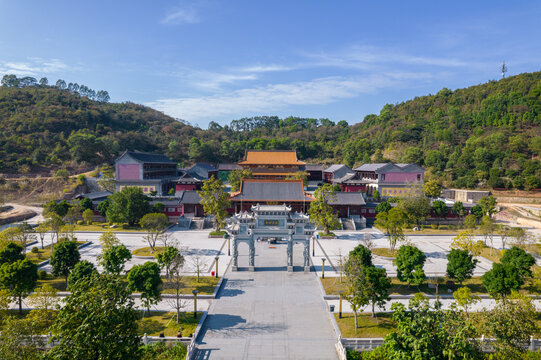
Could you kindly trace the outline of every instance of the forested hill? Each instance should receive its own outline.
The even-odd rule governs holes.
[[[466,187],[489,186],[539,187],[541,176],[541,72],[523,74],[455,91],[443,89],[435,95],[419,97],[403,103],[384,106],[379,115],[369,115],[360,123],[350,126],[344,121],[335,123],[327,119],[263,116],[236,120],[225,126],[212,122],[207,130],[190,126],[147,107],[130,103],[116,104],[91,100],[83,94],[58,87],[33,84],[27,86],[3,84],[0,91],[0,172],[45,172],[62,167],[74,170],[110,161],[124,149],[161,152],[186,165],[195,161],[218,162],[235,162],[241,158],[245,149],[296,149],[301,159],[322,162],[343,162],[351,166],[371,161],[415,162],[428,168],[428,176],[441,178],[448,186]]]

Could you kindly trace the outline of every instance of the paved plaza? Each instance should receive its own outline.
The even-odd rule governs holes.
[[[326,257],[325,272],[325,276],[334,277],[339,276],[339,272],[334,269],[339,269],[340,259],[348,255],[350,251],[360,244],[366,245],[363,239],[370,239],[373,248],[390,248],[388,239],[382,232],[375,228],[368,228],[359,232],[345,231],[335,231],[337,239],[321,239],[317,240],[315,248],[315,256],[312,256],[312,261],[318,274],[321,275],[322,265],[322,257]],[[407,243],[415,246],[425,253],[427,258],[424,267],[425,274],[429,277],[440,276],[445,276],[447,264],[447,260],[446,256],[449,252],[451,243],[455,235],[406,235]],[[373,255],[373,262],[375,266],[382,267],[386,269],[388,275],[392,277],[396,277],[396,267],[393,263],[393,259]],[[481,276],[486,272],[490,270],[493,262],[482,257],[476,257],[479,261],[474,271],[474,276]],[[500,237],[494,235],[494,247],[497,249],[502,249]],[[477,236],[476,240],[484,240],[482,236]],[[403,244],[399,243],[397,248]],[[510,246],[506,244],[506,249]]]
[[[330,323],[326,305],[322,298],[314,273],[302,273],[302,245],[294,246],[294,256],[295,272],[286,272],[286,243],[271,245],[260,241],[256,245],[255,272],[241,271],[227,273],[218,298],[209,308],[209,315],[198,340],[198,359],[336,359],[335,345],[336,339]],[[248,265],[248,246],[239,246],[239,266],[241,270]]]
[[[169,244],[180,248],[185,257],[185,264],[184,271],[185,275],[194,275],[195,271],[194,266],[197,257],[200,259],[202,274],[206,276],[215,269],[215,256],[219,257],[218,271],[220,276],[225,272],[225,269],[230,260],[230,256],[227,255],[227,242],[221,238],[208,238],[210,230],[190,231],[182,230],[175,227],[169,230],[171,237]],[[76,232],[74,234],[79,241],[89,241],[93,244],[80,249],[81,256],[81,260],[86,260],[96,265],[99,261],[98,256],[102,253],[102,249],[99,240],[101,233],[95,232]],[[144,233],[129,233],[117,233],[118,240],[123,244],[131,251],[148,246],[148,244],[144,238]],[[138,257],[134,256],[126,264],[125,270],[129,270],[135,265],[144,263],[148,261],[154,261],[154,259],[149,257]],[[45,265],[42,269],[48,272],[52,270],[50,265]],[[48,235],[44,244],[50,244],[50,236]],[[155,246],[164,246],[159,241]],[[40,246],[39,243],[33,246]]]

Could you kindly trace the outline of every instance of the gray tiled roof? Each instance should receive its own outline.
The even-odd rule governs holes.
[[[216,171],[217,171],[212,165],[203,163],[195,163],[187,172],[188,174],[196,179],[203,180],[205,180],[209,178],[209,172]]]
[[[324,167],[323,165],[317,164],[307,164],[303,166],[301,166],[301,169],[308,171],[323,171]]]
[[[167,157],[165,155],[149,153],[142,152],[136,151],[126,151],[125,154],[127,154],[132,157],[142,162],[149,163],[167,163],[176,164],[176,162],[171,160]]]
[[[329,201],[329,204],[336,205],[364,205],[366,204],[362,195],[362,193],[358,192],[337,192],[336,194],[336,198],[333,200]]]
[[[390,163],[370,163],[368,164],[364,164],[354,169],[356,171],[375,171],[389,164]]]
[[[201,199],[199,195],[196,191],[192,190],[185,190],[187,191],[182,191],[179,196],[180,200],[179,203],[186,204],[200,204]]]
[[[313,199],[304,195],[302,183],[298,182],[286,182],[244,181],[242,184],[241,194],[232,197],[232,200],[236,200],[273,201],[311,201]]]
[[[235,163],[220,163],[222,164],[218,164],[217,167],[218,171],[229,171],[241,169],[243,168],[239,165]]]
[[[103,191],[99,192],[94,192],[90,193],[82,194],[77,195],[76,198],[82,199],[83,198],[88,198],[92,200],[94,200],[108,197],[108,196],[112,195],[112,193],[108,191]]]

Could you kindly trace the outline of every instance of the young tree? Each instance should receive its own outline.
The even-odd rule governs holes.
[[[489,195],[480,199],[479,204],[481,206],[483,213],[483,215],[486,215],[492,218],[492,215],[497,212],[496,211],[497,200],[492,196]]]
[[[397,328],[385,337],[383,345],[384,359],[484,359],[477,342],[469,340],[476,337],[477,333],[472,323],[453,310],[442,310],[440,302],[436,302],[434,306],[430,306],[428,299],[416,297],[410,301],[408,310],[403,303],[392,304],[393,318]]]
[[[439,200],[435,200],[432,205],[432,208],[434,213],[438,219],[438,226],[440,222],[440,219],[446,216],[448,211],[448,209],[444,201]]]
[[[115,245],[104,251],[100,262],[106,272],[110,274],[119,275],[123,272],[126,261],[130,260],[132,257],[132,255],[125,245],[121,244],[122,245]]]
[[[389,299],[389,295],[388,291],[391,285],[391,279],[388,277],[385,269],[372,266],[366,268],[365,274],[368,287],[366,288],[367,296],[371,305],[372,317],[375,317],[375,306],[383,307]]]
[[[55,247],[50,258],[50,264],[52,267],[52,271],[53,275],[58,276],[63,276],[67,279],[70,272],[74,267],[80,260],[80,254],[78,248],[78,244],[74,241],[63,241],[58,243]]]
[[[51,330],[59,344],[50,350],[48,355],[53,359],[138,359],[140,340],[137,323],[138,315],[134,308],[134,302],[124,280],[115,276],[102,276],[95,274],[90,278],[77,283],[70,296],[65,299],[64,305],[60,310]]]
[[[465,216],[466,211],[462,202],[458,201],[454,203],[451,210],[453,214],[459,218],[460,219]]]
[[[48,214],[47,215],[47,220],[46,222],[49,229],[53,232],[54,236],[52,236],[51,241],[51,250],[53,247],[53,245],[55,241],[55,238],[57,242],[59,238],[59,234],[65,224],[62,218],[62,217],[55,213],[50,213]]]
[[[495,231],[500,237],[502,244],[502,249],[505,249],[506,244],[508,239],[509,239],[512,234],[511,228],[509,226],[501,224],[495,224]]]
[[[35,231],[38,235],[40,240],[42,250],[43,248],[44,250],[44,240],[46,235],[49,230],[49,226],[48,226],[47,222],[39,222],[37,228],[36,226]]]
[[[402,209],[398,208],[393,208],[388,212],[381,212],[376,215],[376,220],[375,224],[385,229],[387,237],[388,237],[391,251],[395,251],[394,250],[398,242],[404,241],[405,239],[402,228],[405,224],[406,220],[406,214]]]
[[[391,205],[386,201],[382,201],[384,202],[381,202],[377,205],[375,210],[376,210],[377,213],[386,212],[388,213],[391,209]]]
[[[484,238],[485,245],[487,244],[487,240],[491,241],[490,242],[490,255],[492,256],[493,249],[494,233],[496,229],[494,221],[491,217],[487,216],[483,216],[481,223],[480,230]]]
[[[442,187],[440,182],[436,180],[430,180],[425,183],[423,187],[424,192],[426,196],[433,198],[438,198],[441,194]]]
[[[400,198],[397,204],[397,208],[401,209],[406,215],[406,220],[409,225],[415,225],[419,227],[424,220],[429,216],[431,207],[430,204],[430,200],[413,189],[412,188],[406,197]]]
[[[373,193],[372,197],[373,197],[375,201],[379,201],[381,200],[381,196],[378,190],[375,190]]]
[[[466,287],[461,287],[453,292],[453,296],[457,305],[463,308],[465,312],[467,317],[469,317],[468,309],[473,305],[480,301],[481,297],[472,294],[470,288]]]
[[[101,216],[106,217],[107,215],[107,211],[110,205],[111,205],[111,201],[107,198],[99,203],[97,206],[97,210]]]
[[[404,281],[408,283],[408,285],[421,285],[426,278],[423,268],[426,259],[426,255],[416,247],[410,245],[406,245],[399,248],[397,256],[395,260],[395,264],[397,268],[397,276],[400,281]]]
[[[98,272],[92,263],[86,260],[84,260],[77,263],[73,268],[68,277],[67,284],[67,289],[72,289],[76,287],[78,281],[85,280],[85,281],[89,278],[94,274]]]
[[[532,273],[531,268],[535,263],[535,259],[532,255],[521,249],[514,246],[510,249],[506,250],[501,260],[502,265],[508,264],[514,267],[521,277],[532,277]]]
[[[481,242],[476,242],[473,234],[469,231],[463,231],[453,238],[451,245],[450,244],[451,249],[460,249],[468,251],[471,254],[478,256],[481,252],[483,245]]]
[[[34,321],[39,324],[39,328],[43,331],[47,331],[54,321],[56,317],[56,307],[60,300],[57,294],[58,290],[54,288],[49,284],[45,284],[36,290],[35,292],[28,297],[28,303],[35,309],[30,312],[29,317]]]
[[[466,216],[464,220],[464,225],[466,229],[474,230],[477,226],[477,219],[474,214],[470,214]]]
[[[135,265],[128,273],[127,277],[129,288],[133,291],[141,292],[141,299],[143,304],[147,309],[147,310],[150,315],[150,305],[158,303],[161,299],[161,290],[162,280],[160,276],[160,269],[157,263],[149,261],[141,265]]]
[[[30,243],[34,241],[36,241],[36,236],[33,227],[30,225],[25,221],[24,221],[16,227],[20,230],[20,231],[18,235],[18,239],[17,239],[21,244],[23,247],[23,252],[25,252],[28,243]]]
[[[0,359],[7,360],[39,360],[43,359],[42,350],[45,345],[42,337],[38,335],[39,331],[31,319],[12,317],[6,317],[0,336]]]
[[[91,223],[92,225],[94,214],[93,210],[89,209],[87,209],[83,211],[82,215],[84,222],[90,225]]]
[[[162,269],[166,271],[166,278],[170,277],[169,276],[170,269],[172,265],[175,260],[179,255],[180,254],[178,249],[174,247],[168,246],[170,247],[166,247],[164,251],[159,253],[155,256],[157,260],[158,263]]]
[[[524,280],[513,265],[508,264],[492,263],[492,269],[485,273],[482,277],[482,283],[492,297],[497,298],[506,298],[513,291],[517,291],[524,284]]]
[[[531,337],[540,330],[535,321],[538,313],[530,297],[515,294],[505,300],[498,300],[496,306],[489,310],[484,312],[485,322],[486,329],[490,335],[496,338],[496,342],[490,344],[495,348],[499,356],[504,359],[523,359],[522,354],[527,351],[524,346],[529,344]]]
[[[361,245],[357,245],[354,249],[350,251],[349,255],[349,259],[357,258],[356,263],[358,263],[362,266],[373,266],[372,259],[372,253],[368,248],[363,245],[359,244]]]
[[[107,251],[110,247],[121,244],[117,237],[114,231],[109,230],[109,231],[104,232],[101,234],[99,239],[102,249],[103,252]]]
[[[511,243],[515,246],[520,248],[524,248],[525,246],[529,241],[530,237],[524,228],[518,227],[515,227],[511,228],[510,233]]]
[[[15,242],[9,241],[0,249],[0,265],[7,263],[13,263],[20,260],[23,260],[25,257],[23,253],[23,247]]]
[[[475,216],[478,221],[484,216],[483,209],[479,204],[477,204],[470,209],[470,213]]]
[[[196,254],[190,257],[190,264],[194,274],[196,275],[196,282],[199,283],[200,279],[200,274],[203,272],[208,271],[208,265],[200,254]]]
[[[114,168],[111,166],[105,166],[101,168],[101,175],[97,182],[98,182],[98,185],[102,190],[107,191],[114,193],[116,189],[116,182],[114,172]]]
[[[180,323],[180,313],[183,307],[182,294],[182,290],[184,286],[183,275],[183,270],[185,262],[184,256],[175,248],[172,248],[178,251],[177,252],[169,251],[169,253],[172,257],[168,258],[166,263],[162,261],[162,267],[166,267],[167,274],[165,288],[174,290],[174,298],[169,300],[169,301],[176,312],[176,320],[177,324]],[[159,258],[157,262],[160,262]],[[162,254],[168,253],[166,252]]]
[[[473,271],[478,261],[477,259],[473,259],[473,255],[466,250],[452,249],[447,255],[448,262],[447,265],[447,275],[451,278],[455,279],[459,281],[461,287],[463,281],[472,277],[473,275]]]
[[[329,203],[336,199],[336,193],[330,184],[325,184],[316,190],[314,194],[315,200],[311,204],[308,212],[311,220],[315,222],[316,226],[324,228],[324,233],[328,234],[335,230],[340,228],[340,224],[336,215],[332,207]]]
[[[220,231],[225,225],[225,220],[228,215],[227,210],[230,206],[230,195],[225,190],[222,182],[214,177],[212,177],[208,180],[204,181],[201,190],[197,192],[201,198],[200,202],[206,215],[214,216],[215,231]]]
[[[83,212],[88,209],[91,210],[93,209],[93,204],[91,199],[89,198],[84,198],[79,201],[78,206],[81,212]]]
[[[81,214],[79,210],[74,205],[72,208],[71,206],[64,217],[64,219],[66,223],[71,225],[75,224],[77,220],[81,217]]]
[[[231,190],[232,192],[239,191],[240,187],[240,183],[242,179],[249,179],[253,178],[253,175],[251,170],[247,169],[235,169],[230,172],[227,180],[231,186]]]
[[[0,266],[0,286],[8,290],[13,298],[19,303],[19,313],[22,314],[22,299],[32,292],[36,285],[38,277],[37,272],[37,265],[33,264],[30,260],[26,259],[10,263],[5,263]]]
[[[159,213],[151,213],[143,216],[143,217],[140,221],[140,226],[146,230],[145,240],[147,241],[153,253],[156,243],[162,234],[169,224],[168,218],[165,214]]]
[[[127,223],[131,226],[134,226],[143,216],[149,212],[150,208],[148,201],[149,201],[148,197],[144,194],[141,188],[137,187],[125,187],[119,192],[113,193],[109,198],[111,202],[107,210],[106,215],[109,222],[120,223]]]

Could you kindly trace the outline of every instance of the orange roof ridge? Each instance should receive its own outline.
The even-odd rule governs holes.
[[[241,179],[241,183],[244,182],[301,182],[302,184],[302,179],[260,179]]]
[[[304,165],[305,163],[298,160],[296,150],[246,150],[244,157],[242,161],[238,162],[239,165],[245,164],[243,165],[251,164],[255,165],[259,164],[266,165]]]

